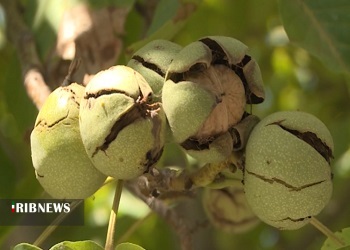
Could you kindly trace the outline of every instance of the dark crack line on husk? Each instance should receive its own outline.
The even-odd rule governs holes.
[[[40,125],[40,126],[48,128],[51,128],[60,123],[66,119],[67,119],[69,115],[69,111],[68,111],[66,116],[63,117],[57,120],[53,123],[49,124],[44,120],[39,120],[37,124],[34,126],[36,127]]]
[[[103,144],[97,147],[96,148],[91,157],[94,157],[99,151],[103,151],[106,155],[106,151],[111,143],[116,139],[120,131],[121,131],[126,127],[134,122],[139,119],[147,119],[148,117],[155,118],[155,112],[160,109],[159,103],[155,103],[151,104],[148,103],[142,95],[135,101],[134,105],[117,120],[115,122],[111,129],[110,133],[106,137]],[[146,157],[147,159],[147,154]]]
[[[260,99],[254,95],[251,91],[248,84],[247,80],[244,74],[243,68],[244,68],[246,64],[250,62],[251,58],[249,55],[245,55],[241,62],[235,65],[231,65],[231,68],[237,75],[241,80],[243,84],[247,101],[248,105],[256,102],[256,98]]]
[[[225,52],[222,48],[216,41],[209,38],[202,38],[204,39],[200,39],[199,41],[206,45],[211,50],[212,54],[212,64],[221,64],[225,65],[229,67],[229,65],[228,58]]]
[[[95,98],[95,99],[99,97],[104,95],[119,94],[123,94],[129,97],[132,97],[129,95],[124,91],[113,89],[102,89],[95,93],[86,93],[84,97],[84,99]]]
[[[276,221],[286,221],[286,220],[294,222],[299,222],[303,221],[307,219],[309,219],[312,217],[310,216],[306,216],[306,217],[294,219],[290,217],[288,217],[278,220],[273,220]]]
[[[164,148],[162,146],[160,149],[156,151],[157,150],[149,150],[146,154],[146,162],[142,165],[144,165],[145,169],[144,173],[148,173],[150,172],[152,167],[156,164],[162,155],[163,151]]]
[[[93,157],[99,152],[97,151],[101,151],[105,152],[108,148],[110,144],[111,143],[116,139],[120,131],[140,118],[146,118],[147,115],[145,111],[146,106],[145,108],[146,103],[142,103],[142,104],[135,102],[134,106],[120,117],[119,119],[115,121],[114,125],[112,127],[110,132],[105,139],[103,144],[100,146],[96,147],[95,151],[93,152],[92,157]]]
[[[149,69],[150,69],[155,72],[159,75],[164,78],[165,76],[165,74],[156,64],[145,61],[142,57],[136,55],[131,58],[133,59],[140,63],[145,67]]]
[[[233,70],[241,80],[244,86],[247,102],[248,104],[257,103],[260,99],[259,97],[254,95],[251,91],[248,84],[247,80],[244,74],[243,68],[251,61],[251,57],[248,55],[244,55],[243,59],[238,63],[236,64],[230,64],[229,61],[228,56],[220,45],[215,41],[209,38],[206,38],[199,40],[207,46],[208,46],[212,53],[212,62],[210,63],[214,64],[212,65],[219,64],[225,65]]]
[[[195,74],[200,74],[206,70],[207,69],[207,65],[203,63],[197,63],[193,65],[185,72],[179,72],[181,73],[173,72],[168,72],[166,80],[171,79],[175,84],[180,82],[183,81],[189,77],[194,75]]]
[[[307,143],[312,147],[330,164],[330,161],[333,156],[332,150],[315,134],[311,132],[307,131],[305,132],[301,132],[297,130],[290,129],[285,126],[281,125],[285,120],[286,119],[268,124],[266,126],[272,125],[276,125],[300,139]]]
[[[211,144],[213,142],[215,138],[211,138],[204,141],[205,142],[201,142],[197,139],[195,138],[188,138],[188,139],[181,143],[180,145],[186,150],[193,150],[197,151],[208,150],[210,146],[210,142]]]
[[[66,91],[71,93],[70,99],[77,105],[77,106],[79,110],[80,104],[80,103],[77,99],[77,97],[76,99],[77,95],[73,89],[67,86],[68,87],[62,87],[62,89]]]
[[[308,184],[303,185],[299,187],[296,187],[290,184],[286,183],[286,182],[275,177],[274,177],[270,179],[265,177],[265,176],[254,173],[247,170],[246,171],[247,173],[256,177],[262,180],[271,184],[276,183],[281,184],[291,190],[288,191],[300,191],[306,188],[312,187],[313,186],[318,185],[326,181],[328,180],[323,180],[315,182]]]
[[[157,163],[161,156],[163,151],[163,147],[161,144],[161,130],[162,122],[159,116],[155,115],[152,116],[152,122],[153,126],[151,132],[154,138],[154,145],[152,149],[147,152],[146,157],[146,162],[144,163],[145,169],[146,167],[145,173],[149,172],[151,167],[156,163]]]

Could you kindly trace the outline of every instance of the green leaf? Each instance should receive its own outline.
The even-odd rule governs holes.
[[[116,250],[145,250],[144,248],[138,245],[132,243],[126,242],[127,243],[122,243],[117,245],[115,249]]]
[[[12,249],[15,250],[42,250],[42,249],[36,246],[32,245],[28,243],[21,243],[17,245]]]
[[[161,0],[158,4],[154,14],[152,22],[147,32],[147,36],[153,33],[161,27],[162,25],[175,16],[176,12],[176,11],[179,7],[179,1],[177,0]]]
[[[75,242],[65,241],[57,244],[53,246],[50,250],[103,250],[103,247],[92,241],[88,240],[84,241],[79,241]]]
[[[322,250],[331,250],[350,249],[350,226],[349,228],[345,228],[340,231],[341,232],[336,232],[335,234],[339,239],[345,243],[345,246],[340,246],[333,241],[332,239],[328,238],[327,239],[324,243],[321,249]]]
[[[99,8],[101,8],[111,6],[119,8],[132,8],[135,2],[135,0],[98,0],[100,1],[92,0],[88,0],[90,6],[91,6],[98,9]]]
[[[135,43],[128,47],[126,51],[129,57],[137,50],[153,40],[160,39],[171,40],[184,26],[194,11],[195,11],[202,0],[189,0],[185,1],[181,1],[181,4],[177,10],[176,14],[170,19],[166,21],[162,15],[156,20],[156,24],[152,27],[152,31],[157,27],[158,29],[156,30],[146,38]],[[160,22],[164,22],[161,26]]]
[[[319,58],[325,65],[333,70],[350,73],[350,35],[349,31],[350,23],[350,0],[297,0],[293,1],[289,0],[280,0],[280,12],[284,26],[290,40],[299,46],[307,50],[312,54]]]

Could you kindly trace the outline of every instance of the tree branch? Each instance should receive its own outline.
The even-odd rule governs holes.
[[[3,0],[2,4],[6,13],[7,29],[7,37],[14,45],[17,51],[21,65],[25,88],[30,99],[31,99],[38,109],[40,109],[46,99],[51,92],[51,91],[45,82],[42,72],[42,66],[38,56],[33,35],[22,19],[22,17],[19,12],[16,0]]]
[[[138,187],[146,185],[143,183],[137,183],[140,182],[147,181],[146,178],[141,177],[134,181],[128,181],[125,186],[127,187],[129,191],[142,200],[156,213],[168,223],[173,229],[176,233],[180,239],[181,249],[184,250],[192,250],[192,231],[190,227],[186,223],[176,211],[167,206],[165,202],[150,195],[147,195]]]

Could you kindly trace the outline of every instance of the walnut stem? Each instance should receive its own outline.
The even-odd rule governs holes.
[[[315,217],[311,217],[310,221],[310,225],[311,224],[321,232],[327,237],[330,239],[336,244],[340,247],[344,247],[346,246],[344,242],[337,236],[327,227],[317,219]]]
[[[105,250],[113,250],[114,248],[114,240],[116,225],[117,216],[119,205],[120,200],[124,181],[122,180],[117,180],[115,192],[111,213],[110,215],[108,227],[106,239]]]
[[[148,180],[147,188],[151,190],[158,190],[162,194],[171,191],[181,192],[186,191],[190,191],[194,189],[207,186],[213,183],[218,174],[228,167],[231,163],[236,163],[235,155],[231,155],[227,160],[219,163],[209,163],[198,169],[190,173],[186,170],[172,170],[158,171],[153,174],[149,174],[145,176]]]
[[[204,187],[212,183],[217,175],[227,167],[228,163],[225,161],[226,162],[216,163],[209,163],[204,166],[193,173],[191,174],[190,178],[195,187]]]
[[[46,99],[51,92],[45,81],[41,72],[43,67],[38,56],[33,35],[22,19],[17,7],[18,1],[12,0],[3,0],[2,5],[6,13],[6,17],[7,25],[6,29],[8,38],[14,45],[17,51],[21,65],[25,88],[30,99],[31,99],[38,109],[40,109]]]

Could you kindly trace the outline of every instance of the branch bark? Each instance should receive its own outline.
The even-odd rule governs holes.
[[[150,195],[146,195],[140,188],[139,182],[145,181],[145,179],[140,178],[135,181],[129,181],[125,183],[128,190],[147,204],[150,208],[170,225],[179,237],[182,250],[189,250],[193,249],[192,246],[192,231],[189,225],[187,225],[185,221],[179,215],[175,210],[170,208],[165,202]],[[142,183],[141,186],[145,186]]]
[[[40,109],[51,91],[45,82],[42,72],[43,68],[36,49],[34,38],[30,30],[26,25],[20,14],[18,7],[18,2],[15,0],[3,0],[2,5],[6,14],[7,30],[7,36],[10,42],[12,42],[17,51],[21,66],[24,85],[28,95],[38,109]]]

